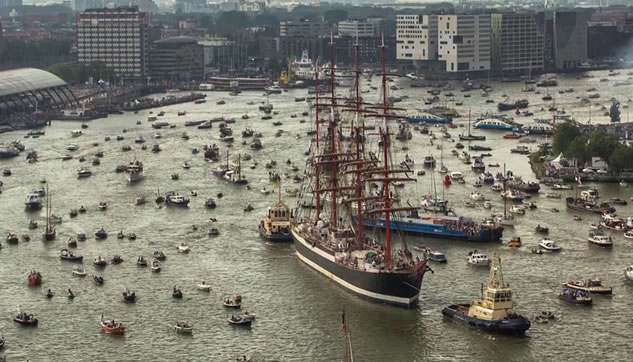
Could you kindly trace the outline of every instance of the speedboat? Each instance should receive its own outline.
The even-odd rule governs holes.
[[[535,227],[535,231],[541,233],[547,234],[549,231],[550,230],[546,227],[543,227],[539,224]]]
[[[520,237],[513,237],[508,244],[509,247],[521,247],[522,244],[521,239]]]
[[[612,295],[612,287],[607,287],[603,285],[600,279],[588,279],[586,280],[570,281],[565,284],[566,287],[579,290],[590,293]]]
[[[99,201],[98,208],[99,210],[103,210],[107,209],[107,202],[103,201],[101,201],[100,203]]]
[[[190,252],[190,248],[184,243],[180,243],[182,244],[177,247],[177,248],[179,252],[183,253],[187,253]]]
[[[435,262],[442,263],[446,263],[447,261],[445,254],[441,253],[441,252],[427,248],[425,254],[427,259]]]
[[[161,251],[159,250],[157,250],[153,252],[153,257],[158,260],[164,260],[166,259],[166,255]]]
[[[73,269],[72,274],[72,275],[80,277],[85,277],[87,274],[85,270],[80,268],[76,268],[78,269]]]
[[[77,171],[77,175],[79,178],[83,178],[88,177],[92,175],[92,173],[88,168],[82,167]]]
[[[563,249],[562,248],[558,246],[555,242],[550,239],[546,238],[543,238],[539,243],[539,247],[545,250],[552,252],[559,252]]]
[[[189,169],[191,166],[189,162],[187,161],[186,160],[183,164],[183,168],[185,169]]]
[[[477,250],[476,250],[469,252],[468,256],[468,260],[467,260],[469,264],[477,266],[487,266],[490,264],[490,260],[486,254],[482,253]]]

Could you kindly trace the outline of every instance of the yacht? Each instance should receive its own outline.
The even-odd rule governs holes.
[[[143,164],[142,162],[135,159],[129,163],[126,169],[126,173],[128,181],[131,183],[138,181],[144,178],[144,169]]]
[[[546,237],[539,242],[539,246],[543,249],[553,252],[558,252],[562,250],[563,249],[556,244],[556,243]]]
[[[482,253],[477,250],[475,250],[468,253],[468,263],[472,265],[479,266],[487,266],[490,264],[490,260],[486,254]]]

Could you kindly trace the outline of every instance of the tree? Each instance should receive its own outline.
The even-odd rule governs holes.
[[[592,133],[589,139],[588,152],[590,157],[599,157],[606,161],[609,160],[619,144],[617,140],[608,134],[604,131],[597,131]]]
[[[588,160],[589,156],[587,148],[587,144],[588,140],[585,136],[580,135],[573,139],[569,145],[567,149],[566,154],[569,158],[573,158],[577,160],[577,164],[581,166],[585,164]]]
[[[235,11],[231,11],[227,12],[222,12],[219,16],[215,24],[217,31],[225,36],[230,35],[235,33],[241,29],[249,26],[249,20],[247,14],[243,12]]]
[[[615,100],[614,100],[610,108],[609,115],[612,123],[619,122],[620,122],[620,112],[619,108],[620,104]]]
[[[620,174],[624,169],[628,169],[633,168],[633,148],[627,145],[620,144],[613,153],[608,161],[610,170],[616,174]]]
[[[70,66],[66,64],[57,64],[52,66],[47,69],[52,74],[56,75],[68,83],[74,83],[76,80],[76,74]]]
[[[580,130],[576,126],[569,122],[564,122],[557,127],[556,133],[553,138],[553,148],[556,153],[561,153],[566,151],[570,144],[575,138],[581,134]]]
[[[324,20],[331,24],[335,24],[348,18],[348,12],[345,10],[339,9],[335,9],[333,10],[329,10],[324,13]]]

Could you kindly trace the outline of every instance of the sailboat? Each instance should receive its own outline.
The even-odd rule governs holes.
[[[241,172],[241,154],[238,154],[237,176],[234,170],[229,170],[225,172],[224,177],[226,179],[231,182],[235,184],[246,184],[249,182],[248,181]],[[228,151],[227,153],[227,169],[228,167]]]
[[[330,108],[330,117],[324,120],[314,119],[327,125],[321,138],[317,138],[316,149],[307,162],[306,171],[309,177],[303,187],[305,197],[309,197],[308,203],[315,199],[316,209],[297,209],[301,215],[296,217],[291,232],[299,259],[352,293],[374,301],[407,307],[416,305],[421,292],[423,276],[428,269],[425,259],[414,258],[403,239],[404,250],[392,251],[391,218],[396,217],[398,212],[416,209],[409,207],[393,207],[393,182],[416,181],[405,175],[413,171],[392,167],[389,155],[390,140],[387,119],[393,117],[394,108],[388,106],[387,89],[387,75],[384,64],[384,42],[381,46],[382,64],[382,105],[368,108],[373,109],[372,117],[385,119],[383,125],[378,131],[380,149],[374,154],[365,155],[364,128],[361,122],[355,122],[352,141],[348,152],[342,152],[337,146],[338,122],[337,107],[344,105],[342,98],[336,97],[335,88],[334,43],[333,36],[330,43],[331,57],[329,70],[331,93],[326,105],[315,104],[315,108],[326,106]],[[363,221],[366,215],[383,215],[386,226],[384,233],[365,234]],[[378,194],[367,196],[371,189],[368,185],[379,182],[383,189]],[[356,77],[360,76],[358,65],[359,47],[356,43]],[[346,199],[345,205],[356,204],[356,207],[340,207],[337,198]],[[393,176],[397,174],[406,174],[401,177]],[[323,206],[321,200],[328,200]]]
[[[43,234],[43,237],[45,241],[50,241],[54,240],[56,236],[56,232],[55,227],[51,224],[50,219],[52,207],[52,198],[47,186],[47,190],[46,195],[47,193],[46,215],[46,226],[45,230]]]
[[[440,159],[440,165],[438,169],[438,172],[443,173],[445,173],[444,174],[448,172],[448,168],[444,165],[443,160],[443,143],[444,137],[442,137],[441,142],[441,147],[440,145],[441,150]]]
[[[507,212],[507,197],[503,197],[504,201],[504,212],[503,219],[498,220],[501,225],[509,227],[514,227],[516,224],[516,220],[513,215],[509,215]],[[504,163],[503,187],[503,191],[502,195],[504,195],[507,189],[506,178],[506,167]]]
[[[468,129],[468,135],[459,134],[459,139],[463,141],[470,141],[475,140],[482,141],[486,139],[486,136],[472,135],[471,132],[471,113],[469,109]]]

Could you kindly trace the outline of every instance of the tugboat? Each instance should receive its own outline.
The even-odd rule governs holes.
[[[490,270],[490,275],[487,288],[486,293],[482,290],[480,299],[473,300],[470,304],[459,304],[451,305],[443,309],[442,313],[445,317],[462,323],[470,327],[478,328],[487,332],[519,336],[524,335],[526,330],[530,329],[531,323],[526,317],[519,315],[513,307],[512,298],[512,290],[505,282],[504,284],[500,258],[495,255]]]
[[[289,207],[281,201],[281,187],[279,184],[278,197],[278,201],[275,205],[268,207],[267,214],[260,224],[259,227],[260,236],[270,241],[293,241],[292,237],[290,233],[291,227],[291,215]],[[278,176],[277,179],[281,179]]]

